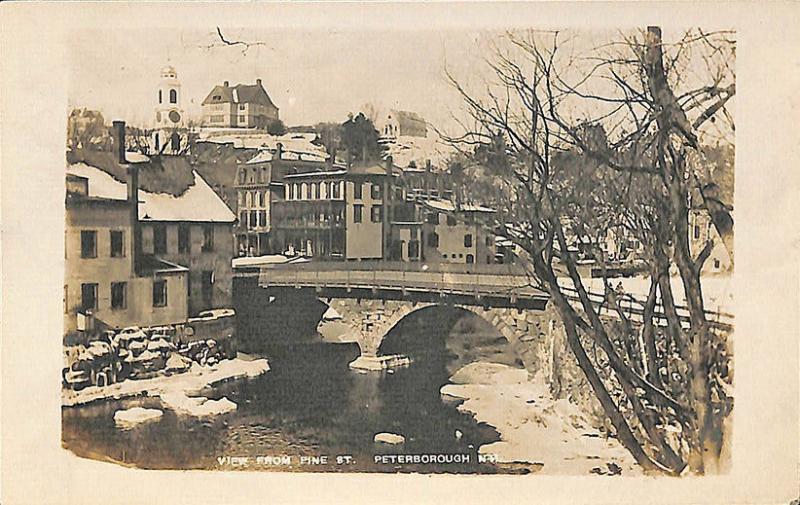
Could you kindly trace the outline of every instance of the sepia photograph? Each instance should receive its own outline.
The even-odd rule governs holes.
[[[708,3],[680,21],[666,6],[641,5],[628,17],[597,2],[560,6],[531,3],[276,4],[230,7],[122,3],[48,13],[49,36],[28,34],[42,9],[6,9],[2,85],[3,267],[3,501],[10,503],[333,503],[791,503],[786,489],[800,482],[798,305],[797,152],[792,135],[800,101],[786,90],[800,84],[799,60],[779,62],[800,39],[797,32],[746,21],[744,1],[727,10]],[[771,491],[754,476],[762,473],[776,479]]]
[[[526,473],[581,475],[700,474],[727,472],[735,397],[731,274],[734,268],[736,33],[732,30],[642,28],[604,31],[538,30],[423,32],[270,32],[217,26],[204,31],[152,31],[146,39],[132,30],[77,32],[72,42],[67,124],[63,403],[63,445],[78,456],[144,468],[334,472]],[[148,53],[132,66],[133,54]]]

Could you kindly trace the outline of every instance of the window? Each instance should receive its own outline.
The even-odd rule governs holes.
[[[372,184],[371,189],[371,198],[376,200],[382,198],[382,189],[380,185],[378,184]]]
[[[403,192],[402,188],[398,187],[396,187],[394,196],[395,200],[399,201],[403,200]]]
[[[110,231],[111,255],[113,257],[124,257],[124,248],[123,231]]]
[[[169,93],[170,99],[170,103],[172,104],[176,104],[177,102],[177,92],[175,89],[171,89]]]
[[[180,136],[177,132],[172,134],[171,139],[171,147],[173,151],[180,151],[181,147],[181,140]]]
[[[328,187],[326,183],[322,182],[320,184],[320,194],[319,198],[323,200],[328,198],[328,190],[327,192]]]
[[[362,219],[363,205],[359,204],[357,204],[353,206],[353,222],[356,223],[361,223]]]
[[[241,211],[239,215],[239,224],[240,226],[247,227],[247,221],[248,213],[245,211]]]
[[[186,223],[179,223],[178,228],[178,253],[190,253],[190,226]]]
[[[81,258],[97,258],[97,252],[96,231],[81,231]]]
[[[318,183],[311,183],[310,189],[310,193],[309,198],[315,201],[318,197]]]
[[[242,169],[239,174],[239,183],[241,184],[245,184],[246,180],[246,169]]]
[[[720,260],[715,258],[714,261],[714,269],[719,269],[721,265],[721,264]]]
[[[158,90],[158,102],[159,104],[163,103],[162,96],[162,90]]]
[[[165,224],[155,224],[153,228],[154,254],[167,254],[167,230]]]
[[[432,248],[437,248],[439,245],[439,237],[437,233],[433,232],[428,235],[428,246]]]
[[[336,200],[334,199],[339,199],[341,196],[340,187],[338,183],[334,181],[330,182],[330,198]]]
[[[224,116],[222,115],[211,115],[210,117],[210,121],[213,122],[223,122],[224,120]]]
[[[152,307],[165,307],[167,304],[167,281],[163,279],[153,280],[153,294]]]
[[[246,110],[245,109],[245,105],[244,104],[240,104],[239,106],[239,110],[242,111]]]
[[[465,234],[464,237],[464,247],[472,247],[473,243],[473,238],[472,234]]]
[[[213,291],[214,278],[213,271],[201,271],[201,281],[202,297],[205,302],[210,303],[212,299]]]
[[[202,252],[208,252],[214,250],[214,230],[213,225],[209,224],[203,225],[203,239]]]
[[[363,195],[362,196],[363,184],[360,182],[355,182],[353,183],[354,191],[354,199],[359,200],[361,200]]]
[[[85,284],[81,284],[81,306],[83,310],[91,310],[97,308],[97,298],[98,284],[94,283],[87,283]]]
[[[419,256],[419,241],[415,240],[410,240],[408,244],[408,254],[409,258],[418,258]]]
[[[126,308],[126,282],[116,282],[111,284],[111,309],[122,309]]]
[[[301,194],[300,199],[304,200],[308,199],[308,187],[307,183],[303,182],[301,185]]]
[[[700,226],[696,224],[694,227],[694,239],[699,239],[700,237]]]
[[[371,208],[371,220],[373,223],[382,221],[382,205],[373,205]]]
[[[267,225],[267,215],[266,211],[259,211],[259,224],[257,224],[261,227],[266,227]]]
[[[250,211],[249,222],[249,227],[252,228],[256,228],[258,225],[258,212],[254,210]]]
[[[436,212],[429,212],[427,216],[426,220],[428,224],[438,225],[439,223],[439,214]]]
[[[492,243],[492,237],[490,236],[486,236],[485,240],[485,244],[487,247],[491,247]]]
[[[455,216],[449,215],[447,217],[447,225],[450,226],[455,226],[457,223]]]
[[[238,120],[240,123],[244,123],[246,121],[245,116],[246,115],[240,115],[238,116]]]
[[[467,254],[466,257],[466,263],[469,264],[473,264],[474,262],[474,256],[471,254]]]

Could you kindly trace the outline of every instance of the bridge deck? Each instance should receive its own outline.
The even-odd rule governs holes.
[[[378,298],[390,291],[412,296],[416,293],[434,293],[443,297],[454,296],[471,304],[482,305],[488,300],[506,300],[506,304],[525,306],[535,303],[538,307],[549,298],[549,294],[535,285],[536,281],[519,266],[502,264],[492,265],[438,264],[424,267],[418,263],[365,261],[361,262],[318,262],[256,265],[246,268],[237,268],[236,277],[257,276],[259,285],[264,288],[277,287],[314,288],[318,290],[355,292],[354,296],[363,297],[365,291]],[[627,294],[622,301],[622,309],[631,320],[641,320],[645,302]],[[707,311],[707,317],[716,327],[732,328],[733,315]],[[619,316],[608,307],[604,294],[589,292],[590,298],[602,315]],[[569,287],[561,287],[575,305],[579,304],[576,290]],[[677,307],[682,320],[688,321],[688,310],[684,307]],[[656,319],[665,320],[663,309],[659,305],[656,309]]]

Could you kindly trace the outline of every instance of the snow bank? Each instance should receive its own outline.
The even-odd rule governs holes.
[[[160,398],[164,404],[178,413],[198,417],[205,417],[223,414],[236,410],[238,405],[224,397],[219,400],[210,400],[205,397],[189,397],[183,392],[178,392],[163,393]]]
[[[384,443],[394,445],[401,444],[405,442],[405,437],[394,433],[382,432],[384,433],[379,433],[374,436],[374,442],[379,443]]]
[[[255,377],[266,372],[270,369],[266,359],[246,360],[237,358],[230,360],[224,360],[213,366],[204,366],[194,363],[188,372],[167,376],[159,376],[148,379],[136,380],[127,380],[104,387],[91,386],[79,391],[68,390],[63,392],[62,405],[67,406],[79,405],[102,399],[117,399],[140,395],[146,393],[150,396],[162,396],[169,393],[182,392],[186,394],[195,394],[207,387],[212,387],[225,381],[241,378],[248,378]]]
[[[158,409],[150,409],[139,407],[134,407],[134,408],[115,411],[114,420],[117,426],[123,429],[130,429],[140,424],[156,420],[162,418],[163,412]]]
[[[458,407],[460,411],[471,414],[476,420],[493,426],[500,434],[501,441],[481,446],[480,453],[496,455],[499,463],[526,462],[544,465],[539,473],[565,475],[585,475],[607,467],[610,463],[621,468],[623,476],[641,474],[641,470],[627,451],[614,438],[607,438],[594,428],[579,408],[565,399],[554,400],[543,380],[538,377],[530,379],[520,371],[507,366],[491,363],[472,363],[457,371],[451,380],[461,382],[441,387],[441,394],[465,399]]]

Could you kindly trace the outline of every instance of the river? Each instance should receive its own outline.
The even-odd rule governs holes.
[[[350,370],[347,365],[359,355],[355,344],[307,343],[296,345],[275,345],[266,352],[272,370],[257,378],[229,383],[202,393],[215,400],[224,396],[239,406],[235,412],[209,419],[182,416],[163,406],[158,398],[141,398],[103,402],[63,409],[62,434],[63,446],[78,455],[142,468],[161,469],[233,469],[330,472],[365,471],[369,472],[488,473],[525,471],[478,462],[477,448],[499,439],[493,427],[477,423],[470,415],[456,411],[457,401],[442,399],[439,388],[447,382],[459,359],[444,345],[445,339],[419,334],[420,329],[410,326],[404,332],[415,332],[411,337],[394,339],[396,343],[431,340],[439,344],[412,347],[413,365],[388,372],[361,372]],[[164,415],[158,420],[124,431],[115,426],[113,415],[116,410],[135,406],[163,409]],[[376,462],[376,454],[451,454],[468,455],[467,463],[399,464],[386,459]],[[373,437],[382,431],[405,436],[405,443],[397,446],[375,443]],[[280,456],[289,456],[289,465],[272,465]]]

